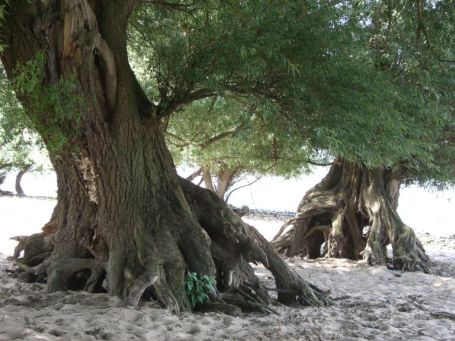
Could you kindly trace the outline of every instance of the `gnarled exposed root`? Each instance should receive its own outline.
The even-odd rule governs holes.
[[[272,241],[275,248],[289,256],[300,255],[315,258],[323,256],[356,259],[363,257],[372,265],[387,264],[387,245],[391,243],[393,250],[393,268],[408,271],[420,270],[428,273],[431,262],[420,242],[416,238],[413,230],[402,222],[396,211],[400,186],[399,175],[389,170],[381,169],[368,169],[364,166],[351,163],[337,158],[324,180],[306,193],[299,206],[297,215],[286,222]],[[364,228],[369,230],[365,235]]]
[[[426,273],[431,273],[430,268],[433,264],[433,263],[427,255],[423,246],[420,241],[416,237],[414,231],[404,224],[403,229],[406,231],[399,235],[397,240],[392,242],[393,250],[393,254],[394,268],[404,271],[422,271]]]
[[[254,292],[249,292],[247,287],[239,286],[241,287],[235,287],[227,292],[221,294],[221,299],[225,302],[238,307],[245,312],[254,312],[268,313],[278,314],[274,309],[270,307],[269,303],[261,300],[258,295]]]
[[[29,266],[33,266],[37,265],[41,263],[50,256],[53,250],[54,246],[54,234],[37,233],[29,236],[19,236],[11,237],[12,240],[18,241],[18,245],[16,246],[14,251],[13,258],[16,259],[20,256],[21,252],[24,251],[23,262]]]
[[[128,295],[126,298],[126,304],[133,306],[137,306],[140,300],[147,289],[152,288],[157,299],[161,301],[162,305],[170,311],[174,313],[179,313],[181,310],[180,305],[177,299],[174,295],[166,281],[166,276],[164,271],[162,262],[154,262],[148,266],[148,270],[132,282],[132,286],[128,289]]]
[[[400,269],[403,271],[422,271],[426,273],[431,273],[430,266],[434,264],[427,255],[423,246],[420,241],[416,238],[415,245],[412,249],[405,250],[405,252],[397,251],[394,257],[395,265],[394,263],[395,268]],[[404,257],[399,255],[404,253]]]
[[[434,264],[433,263],[426,253],[423,246],[418,239],[411,238],[409,241],[397,243],[393,249],[393,257],[389,263],[389,258],[387,256],[387,252],[385,248],[381,251],[373,252],[370,246],[367,246],[362,253],[362,255],[370,265],[387,265],[389,269],[400,270],[404,272],[408,272],[421,271],[425,273],[431,273],[430,267]]]
[[[165,307],[175,312],[189,309],[189,302],[184,290],[184,275],[187,270],[210,275],[210,263],[216,271],[217,292],[209,295],[217,309],[231,309],[234,305],[244,311],[275,312],[271,306],[272,301],[267,289],[259,280],[250,264],[259,262],[269,269],[275,278],[278,301],[288,305],[300,304],[304,305],[321,306],[329,303],[328,293],[304,281],[279,255],[268,241],[253,227],[246,224],[220,199],[214,193],[196,186],[181,178],[180,184],[192,215],[187,226],[182,224],[176,225],[180,229],[177,233],[171,229],[151,230],[137,230],[134,235],[136,250],[140,264],[131,263],[126,267],[124,261],[126,256],[110,255],[109,262],[103,253],[91,253],[85,248],[80,257],[65,255],[64,250],[60,245],[49,258],[50,245],[56,240],[67,240],[43,233],[29,237],[16,238],[21,244],[16,253],[17,257],[24,248],[25,257],[20,264],[22,270],[35,276],[39,274],[47,277],[48,290],[52,291],[72,289],[83,289],[93,292],[101,290],[102,283],[108,291],[123,297],[128,305],[137,306],[143,297],[149,297],[160,302]],[[193,249],[210,238],[211,253]],[[47,255],[34,267],[27,263],[36,259],[29,255],[42,254],[47,249]],[[123,286],[119,290],[111,288],[117,279],[124,282]],[[200,235],[191,233],[191,226],[202,227]],[[77,255],[78,246],[69,249],[72,255]],[[200,262],[201,258],[210,257],[205,266]],[[43,242],[49,239],[51,244]],[[86,216],[86,221],[93,221]]]
[[[51,292],[66,290],[73,285],[76,290],[78,286],[75,282],[71,283],[70,281],[76,281],[79,279],[85,284],[91,272],[91,270],[94,266],[94,260],[87,258],[51,258],[47,260],[47,272],[48,276],[47,283],[48,290]],[[80,273],[84,270],[90,271],[88,275]]]
[[[228,276],[219,276],[219,286],[230,288],[234,287],[239,288],[242,283],[249,282],[258,284],[258,280],[248,263],[253,262],[260,262],[271,271],[275,279],[278,292],[278,300],[285,304],[293,304],[298,303],[306,305],[320,306],[329,303],[328,293],[321,290],[303,280],[279,255],[268,241],[253,227],[246,224],[226,206],[224,202],[211,192],[200,188],[181,178],[180,184],[193,213],[212,240],[212,251],[215,262],[218,266],[217,270],[218,274],[228,274]],[[266,292],[266,288],[262,288],[262,292]]]
[[[362,236],[362,225],[364,218],[354,203],[358,198],[357,187],[354,182],[360,171],[355,166],[347,167],[335,161],[327,176],[317,185],[307,192],[299,205],[296,216],[288,220],[273,239],[272,243],[278,251],[284,253],[288,256],[302,255],[311,258],[316,258],[324,256],[359,259],[359,253],[364,249],[366,240]]]
[[[47,262],[45,261],[42,263],[33,267],[31,267],[24,263],[19,259],[13,259],[14,264],[21,270],[17,271],[12,271],[12,273],[18,273],[18,277],[23,280],[27,282],[37,282],[37,281],[41,282],[41,280],[47,277]]]

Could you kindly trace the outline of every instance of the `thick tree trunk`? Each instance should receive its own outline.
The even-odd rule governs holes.
[[[216,194],[222,199],[226,201],[226,194],[228,190],[233,184],[234,177],[236,173],[227,169],[224,170],[219,172],[218,177],[218,183],[216,189]]]
[[[214,184],[213,178],[211,172],[203,167],[202,173],[202,177],[204,182],[205,188],[206,188],[212,191],[222,200],[227,201],[226,194],[229,189],[233,184],[234,177],[235,177],[237,172],[226,169],[221,170],[216,176],[216,184]]]
[[[400,183],[399,176],[391,171],[383,169],[371,169],[340,159],[336,159],[325,179],[308,191],[298,206],[297,215],[288,221],[274,238],[272,242],[277,250],[289,256],[301,255],[313,258],[324,256],[354,259],[365,258],[372,264],[385,264],[387,260],[387,245],[391,244],[393,251],[393,268],[411,271],[419,269],[428,272],[431,263],[422,246],[416,237],[412,229],[402,222],[397,212]]]
[[[21,183],[23,175],[32,167],[32,165],[28,165],[26,166],[25,166],[20,170],[16,176],[15,183],[15,188],[17,195],[21,196],[25,196],[25,193],[22,188]]]
[[[153,285],[156,295],[165,305],[177,311],[190,308],[184,289],[185,274],[187,270],[209,275],[215,275],[215,267],[211,256],[210,241],[206,234],[193,218],[177,182],[177,176],[159,128],[160,120],[140,89],[128,63],[126,48],[126,19],[131,6],[127,1],[113,1],[103,6],[98,2],[90,3],[84,0],[37,2],[16,1],[10,5],[4,27],[10,30],[3,40],[9,44],[2,58],[10,78],[17,63],[22,64],[33,58],[38,51],[46,51],[46,70],[42,86],[49,86],[70,74],[77,78],[78,86],[76,95],[82,100],[80,122],[60,122],[58,127],[71,140],[51,157],[57,174],[59,188],[57,209],[54,215],[59,225],[53,254],[46,264],[49,291],[67,289],[75,273],[90,268],[98,278],[90,278],[90,282],[102,282],[100,267],[104,269],[109,292],[135,304],[145,289]],[[23,95],[24,103],[38,122],[37,128],[45,127],[48,113],[33,112],[34,105]],[[49,139],[44,128],[40,132],[48,144]]]
[[[129,66],[126,48],[126,23],[134,1],[114,1],[104,2],[80,0],[37,2],[19,0],[10,3],[1,36],[7,47],[1,58],[11,79],[14,69],[30,60],[40,51],[45,51],[45,70],[42,87],[50,86],[69,74],[77,78],[77,96],[83,104],[78,109],[81,113],[81,120],[61,119],[57,127],[68,139],[67,143],[50,156],[58,178],[58,203],[52,218],[45,231],[55,236],[52,256],[27,272],[46,274],[48,287],[50,291],[72,289],[76,283],[90,291],[101,290],[101,286],[111,294],[121,297],[130,304],[136,305],[144,293],[158,300],[165,306],[175,311],[187,310],[190,306],[184,287],[186,271],[219,277],[218,289],[250,287],[259,283],[247,261],[261,261],[274,273],[278,286],[287,290],[278,294],[280,301],[287,303],[298,301],[317,305],[326,302],[325,294],[303,281],[277,255],[268,243],[253,229],[244,224],[220,201],[187,185],[182,186],[191,203],[191,209],[186,199],[161,132],[159,112],[146,98]],[[19,94],[45,142],[49,144],[48,118],[53,112],[36,112],[35,105],[26,94]],[[24,245],[25,254],[29,253]]]
[[[204,184],[205,188],[213,192],[215,192],[215,187],[213,183],[212,176],[209,170],[208,170],[204,168],[202,170],[202,177]]]

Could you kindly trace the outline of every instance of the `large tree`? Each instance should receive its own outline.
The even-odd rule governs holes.
[[[55,236],[41,235],[24,242],[26,264],[36,266],[28,272],[46,277],[49,291],[84,288],[93,291],[104,289],[136,305],[144,293],[176,311],[190,309],[184,286],[187,271],[216,277],[219,291],[232,291],[224,297],[239,304],[238,295],[267,297],[248,262],[260,261],[275,275],[279,302],[321,305],[327,300],[325,294],[299,277],[278,255],[265,239],[253,228],[243,223],[214,194],[178,178],[172,160],[164,142],[162,125],[170,114],[192,101],[227,91],[268,100],[278,108],[297,106],[293,102],[300,88],[297,75],[304,60],[315,64],[326,63],[332,58],[320,44],[331,42],[317,39],[316,34],[323,29],[335,32],[318,7],[310,14],[299,1],[290,1],[286,6],[270,1],[169,3],[150,1],[119,0],[111,1],[67,0],[31,1],[4,1],[5,17],[2,23],[0,37],[6,47],[1,56],[4,67],[33,126],[39,133],[47,147],[58,179],[58,202],[46,231],[56,231]],[[143,90],[129,64],[127,46],[128,21],[145,39],[138,38],[139,44],[150,44],[153,52],[149,65],[156,85],[151,92]]]
[[[365,141],[364,146],[379,145],[389,155],[371,159],[369,152],[375,148],[352,149],[326,144],[326,148],[337,156],[327,176],[317,185],[306,193],[299,205],[297,215],[285,224],[272,242],[278,249],[290,256],[299,254],[313,258],[324,256],[357,259],[363,256],[372,263],[383,264],[388,261],[386,246],[391,244],[393,250],[392,265],[396,269],[429,271],[430,261],[412,229],[401,220],[397,212],[400,184],[413,183],[440,187],[453,185],[455,180],[454,126],[455,120],[453,108],[454,50],[454,24],[455,13],[452,6],[442,1],[430,2],[418,1],[406,3],[384,2],[365,2],[365,7],[359,6],[357,16],[367,18],[364,22],[372,66],[391,79],[399,96],[390,96],[388,100],[394,106],[383,105],[380,109],[389,110],[396,115],[390,122],[369,131],[375,133]],[[338,131],[330,133],[336,142],[342,131],[349,133],[341,121]],[[386,137],[383,128],[394,133]]]

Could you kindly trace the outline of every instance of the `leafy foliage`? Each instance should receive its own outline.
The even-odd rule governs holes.
[[[194,308],[197,303],[203,303],[209,298],[207,294],[216,291],[216,282],[215,278],[206,275],[202,275],[192,272],[188,272],[185,281],[185,290],[191,304],[191,307]]]
[[[453,103],[455,103],[455,40],[454,36],[455,26],[455,8],[449,2],[420,0],[413,2],[366,2],[364,9],[370,13],[371,24],[369,28],[371,59],[374,66],[390,78],[401,95],[400,100],[396,105],[401,115],[396,119],[406,122],[406,128],[403,132],[403,140],[407,143],[400,148],[405,149],[410,145],[409,156],[401,158],[399,165],[405,181],[440,187],[455,183],[455,115]]]
[[[152,90],[150,94],[154,100],[166,106],[217,94],[222,95],[227,92],[244,96],[249,95],[271,102],[283,110],[302,110],[301,97],[305,92],[305,80],[312,76],[315,83],[319,77],[307,72],[311,69],[324,69],[325,65],[346,59],[343,54],[334,53],[339,45],[351,46],[350,39],[338,18],[337,9],[325,4],[316,4],[312,7],[299,1],[256,1],[252,2],[234,1],[197,1],[186,11],[175,11],[157,6],[144,6],[138,10],[132,20],[130,35],[130,51],[143,61],[143,73],[149,81],[147,88]]]
[[[167,142],[175,161],[179,165],[189,166],[201,170],[218,181],[218,185],[214,185],[218,195],[227,200],[231,192],[244,178],[246,174],[257,176],[268,175],[280,175],[288,177],[300,174],[305,168],[310,157],[308,149],[297,145],[300,141],[293,136],[288,134],[286,129],[278,124],[272,126],[265,118],[268,107],[257,107],[258,103],[233,98],[219,97],[215,98],[197,101],[183,110],[175,113],[170,120],[166,135]],[[220,189],[224,180],[227,187],[224,192]]]
[[[54,152],[60,150],[66,143],[70,142],[80,121],[80,113],[78,109],[81,104],[80,99],[76,94],[77,82],[74,77],[61,78],[53,84],[47,86],[43,86],[44,69],[44,54],[40,52],[35,57],[35,58],[20,66],[16,70],[12,86],[15,92],[20,96],[27,98],[35,106],[30,111],[25,122],[33,130],[38,131],[46,144],[47,148]],[[45,116],[45,125],[41,118]]]
[[[284,131],[272,130],[263,119],[262,114],[259,110],[227,98],[218,98],[211,100],[203,100],[195,103],[186,109],[175,114],[171,119],[168,129],[168,140],[173,149],[177,149],[174,154],[178,163],[183,161],[192,166],[204,166],[217,171],[217,164],[220,168],[239,169],[250,172],[290,175],[298,170],[308,157],[308,152],[303,148],[296,147],[292,142],[292,136],[286,136]]]
[[[41,142],[38,136],[28,131],[25,131],[15,136],[12,139],[5,134],[4,130],[0,128],[0,172],[3,173],[9,172],[15,170],[32,169],[34,171],[44,171],[51,168],[47,154],[42,148]]]
[[[453,9],[442,1],[433,2],[339,1],[324,3],[313,1],[286,1],[286,5],[271,1],[241,2],[196,2],[188,8],[177,11],[162,7],[142,7],[132,20],[133,29],[129,32],[132,55],[142,56],[144,81],[153,100],[167,107],[177,103],[183,105],[201,97],[220,96],[244,103],[256,101],[265,110],[262,116],[270,134],[259,134],[262,138],[278,134],[272,130],[279,125],[298,151],[302,150],[309,155],[337,156],[372,167],[401,167],[406,181],[441,185],[453,182],[453,92],[453,48]],[[211,115],[196,105],[171,119],[171,128],[180,124],[188,131],[193,127],[196,141],[214,126],[207,122],[217,120],[232,130],[231,114]],[[199,153],[201,158],[209,159],[210,150],[214,160],[221,159],[227,148],[218,143],[202,151],[191,147],[183,154],[190,163],[194,163],[194,155]],[[420,43],[416,43],[416,3],[424,3],[426,29],[419,34]],[[228,135],[233,150],[240,150],[233,141],[241,132]],[[436,43],[431,45],[421,40],[431,36]],[[214,129],[212,136],[221,133],[221,129]],[[253,117],[259,114],[253,110],[248,113]],[[182,132],[186,141],[190,140],[187,133]],[[442,65],[441,60],[452,60]],[[200,119],[194,118],[199,110]],[[254,137],[249,129],[247,135]]]
[[[4,174],[11,171],[16,170],[31,169],[35,171],[43,171],[51,168],[48,157],[41,139],[34,131],[30,129],[31,124],[21,105],[20,105],[10,84],[6,79],[4,73],[0,72],[0,168],[0,172]]]
[[[177,0],[172,3],[143,3],[135,7],[127,34],[132,63],[148,96],[158,107],[158,113],[164,117],[173,113],[168,131],[175,137],[168,138],[177,161],[201,165],[214,169],[243,167],[246,172],[292,174],[301,168],[309,158],[327,158],[337,156],[372,167],[399,167],[406,181],[439,186],[454,183],[454,65],[455,9],[448,1],[332,1],[328,2],[291,0],[280,1],[198,0],[187,2]],[[79,121],[78,108],[81,104],[74,95],[77,83],[70,77],[48,87],[42,87],[44,55],[39,53],[35,59],[18,69],[13,87],[21,95],[38,104],[27,116],[30,126],[39,131],[48,147],[57,149],[71,140]],[[226,138],[207,145],[205,141],[226,132]],[[47,115],[46,125],[35,118]]]

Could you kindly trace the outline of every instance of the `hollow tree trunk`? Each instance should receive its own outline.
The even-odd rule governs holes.
[[[254,230],[239,221],[223,203],[188,186],[183,186],[191,200],[192,213],[183,192],[160,128],[160,114],[156,106],[148,101],[129,66],[126,48],[126,24],[135,1],[50,0],[46,2],[19,0],[9,3],[0,38],[8,45],[1,57],[8,75],[12,80],[14,69],[32,59],[40,51],[45,51],[45,69],[41,87],[53,86],[59,79],[72,75],[77,81],[76,97],[81,100],[79,120],[58,119],[55,128],[67,137],[67,143],[56,151],[52,149],[50,155],[58,179],[58,203],[46,230],[56,234],[52,255],[31,271],[46,271],[49,291],[73,289],[76,277],[84,279],[80,285],[91,291],[101,290],[101,284],[110,293],[135,306],[145,291],[174,312],[189,309],[190,305],[184,289],[186,271],[219,277],[219,290],[258,282],[247,261],[261,261],[274,272],[278,288],[288,290],[279,294],[279,299],[287,304],[296,300],[311,304],[325,303],[325,294],[305,282],[279,258],[269,244]],[[42,113],[33,109],[38,106],[25,94],[18,94],[46,144],[52,144],[48,128],[49,116],[58,114],[50,110]]]
[[[329,172],[321,182],[306,193],[299,205],[296,216],[290,219],[281,229],[272,242],[277,250],[291,256],[300,254],[312,258],[324,256],[354,259],[367,258],[370,264],[385,264],[387,260],[387,245],[391,244],[393,251],[393,267],[410,271],[418,269],[428,272],[431,263],[422,246],[416,237],[412,229],[403,223],[397,212],[400,183],[399,175],[387,169],[369,169],[362,165],[358,165],[342,159],[336,159]]]
[[[15,188],[17,195],[21,196],[25,196],[25,193],[22,188],[21,183],[23,175],[32,167],[32,165],[29,165],[25,166],[21,169],[20,170],[16,176],[15,183]]]

